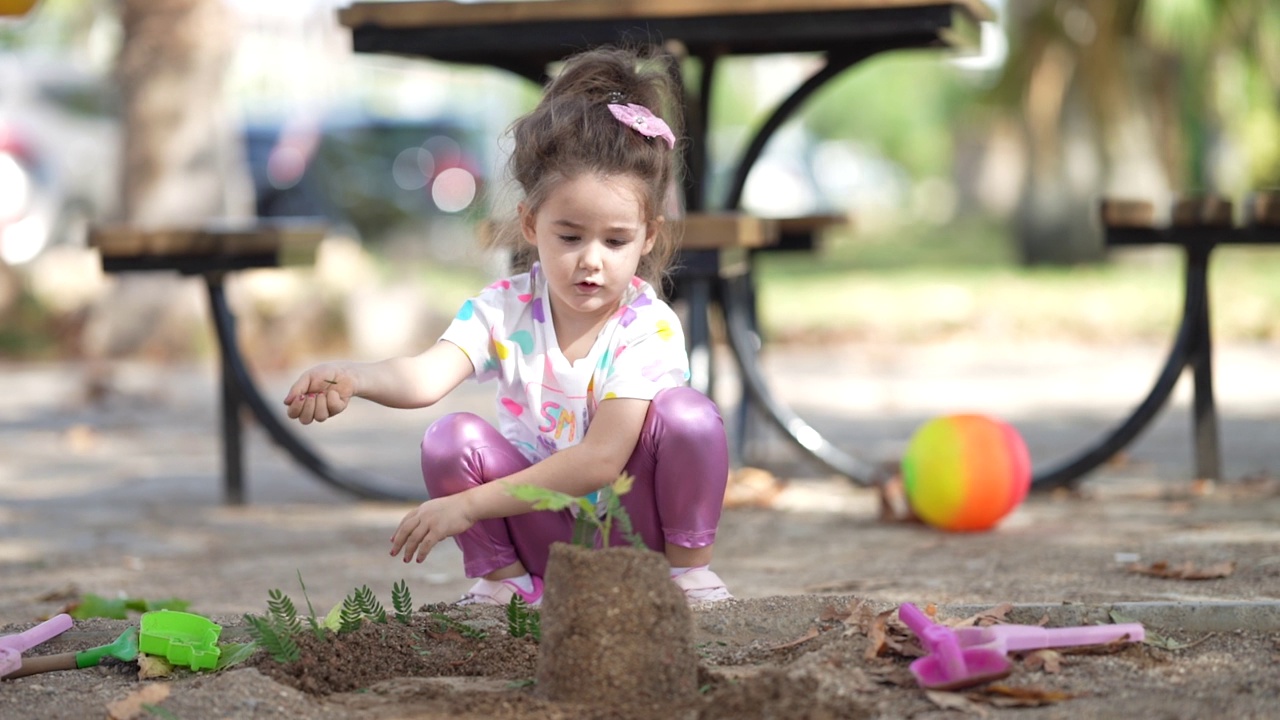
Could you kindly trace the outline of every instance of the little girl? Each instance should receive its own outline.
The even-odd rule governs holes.
[[[574,518],[570,511],[537,511],[509,494],[510,486],[530,484],[586,498],[612,482],[625,470],[635,478],[634,487],[620,499],[645,545],[669,558],[672,577],[691,603],[731,598],[722,580],[709,569],[728,473],[727,440],[715,403],[687,385],[688,361],[679,318],[657,293],[675,244],[662,213],[673,186],[677,160],[675,131],[653,111],[679,107],[671,76],[628,50],[598,49],[570,58],[535,110],[515,122],[510,170],[522,193],[515,220],[496,238],[516,251],[517,265],[529,271],[496,282],[465,303],[439,341],[420,355],[365,364],[333,363],[309,369],[292,386],[285,400],[290,418],[321,422],[344,410],[354,395],[397,409],[432,406],[468,378],[497,381],[497,428],[472,413],[454,413],[429,426],[422,443],[422,471],[430,499],[406,515],[391,539],[390,555],[422,563],[434,545],[453,536],[462,550],[467,577],[480,578],[460,602],[506,605],[514,594],[538,606],[551,543],[571,540]]]

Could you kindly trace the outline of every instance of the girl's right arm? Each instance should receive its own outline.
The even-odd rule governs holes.
[[[361,397],[392,408],[420,408],[432,405],[444,397],[474,372],[474,367],[465,352],[451,342],[441,341],[417,356],[396,358],[370,363],[328,363],[308,369],[291,387],[285,401],[288,416],[308,425],[313,420],[321,422],[345,410],[352,396]]]

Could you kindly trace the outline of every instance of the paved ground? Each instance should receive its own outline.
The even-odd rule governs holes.
[[[356,502],[315,482],[253,426],[246,435],[249,505],[235,509],[221,504],[215,373],[212,365],[162,366],[133,363],[120,366],[119,393],[99,407],[82,402],[80,368],[70,365],[10,365],[3,368],[8,388],[0,415],[0,623],[24,623],[56,609],[65,591],[152,598],[177,595],[193,602],[193,610],[218,615],[262,610],[271,587],[297,593],[300,573],[316,605],[327,608],[361,583],[386,596],[393,582],[407,577],[419,602],[454,599],[467,586],[455,548],[440,548],[424,565],[408,568],[384,555],[388,539],[406,504]],[[1036,494],[995,532],[961,536],[877,520],[877,495],[826,476],[768,433],[756,435],[753,458],[791,481],[768,509],[732,509],[726,513],[715,566],[740,597],[841,592],[888,602],[1001,603],[1230,602],[1274,606],[1280,599],[1280,494],[1272,478],[1280,472],[1280,357],[1275,346],[1219,348],[1216,367],[1226,473],[1211,493],[1192,486],[1187,379],[1155,425],[1117,461],[1089,478],[1086,499]],[[1162,347],[1096,347],[967,342],[913,347],[849,345],[768,349],[765,366],[780,395],[838,445],[874,460],[893,458],[921,420],[940,413],[976,410],[1004,417],[1024,434],[1037,465],[1062,459],[1103,433],[1143,397],[1164,357]],[[444,408],[394,412],[364,403],[326,425],[298,428],[332,463],[373,471],[391,487],[417,492],[416,446],[425,426],[440,413],[460,409],[488,412],[488,388],[466,386]],[[1234,562],[1228,577],[1197,582],[1140,576],[1126,568],[1163,561],[1202,568]],[[723,365],[716,397],[728,408],[736,400],[731,369]],[[284,393],[293,372],[262,378],[271,398]]]

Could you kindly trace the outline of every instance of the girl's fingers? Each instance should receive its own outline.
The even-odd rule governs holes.
[[[323,422],[329,418],[331,413],[329,412],[327,400],[325,394],[314,394],[315,406],[315,410],[314,417],[317,422]]]
[[[428,537],[424,537],[419,544],[417,552],[416,562],[420,564],[424,562],[429,553],[434,546],[435,542]]]
[[[303,425],[307,425],[311,423],[314,417],[316,400],[314,396],[309,395],[304,398],[299,418]]]
[[[340,394],[336,389],[330,389],[325,395],[330,416],[335,415],[345,410],[345,403]]]

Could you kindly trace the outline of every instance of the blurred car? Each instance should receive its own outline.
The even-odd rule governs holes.
[[[437,119],[425,120],[376,117],[358,112],[275,121],[251,121],[244,127],[244,146],[256,193],[257,216],[317,216],[354,231],[361,240],[376,244],[400,232],[416,233],[433,217],[472,212],[481,195],[484,165],[475,134],[460,123]]]
[[[62,60],[38,56],[0,55],[0,260],[13,266],[29,262],[48,247],[60,244],[84,245],[89,222],[114,212],[118,206],[120,126],[117,96],[108,78]]]

